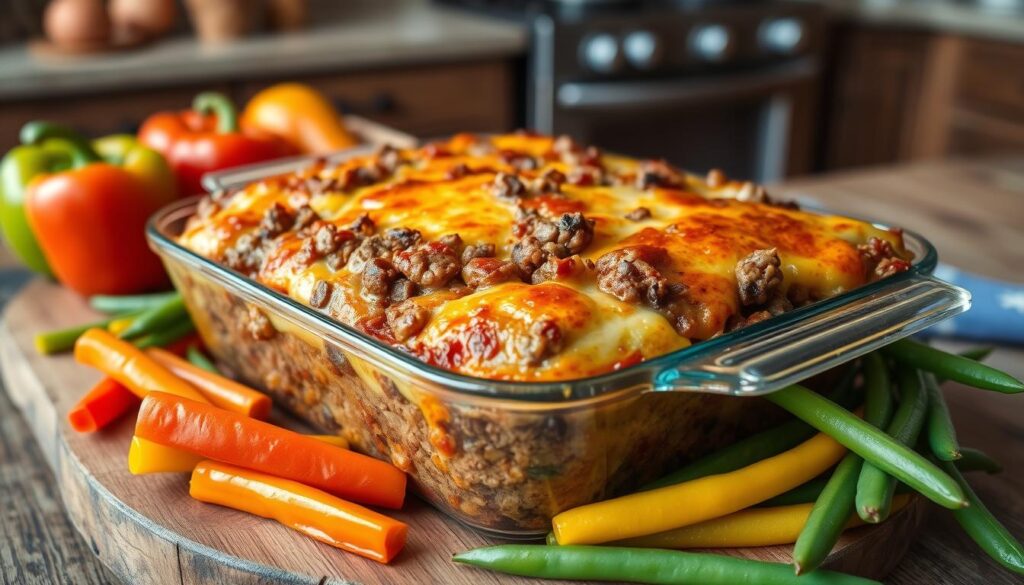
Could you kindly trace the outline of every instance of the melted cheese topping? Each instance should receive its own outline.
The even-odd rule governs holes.
[[[671,281],[684,283],[698,318],[690,339],[680,336],[663,314],[645,305],[622,302],[599,289],[592,269],[568,278],[534,285],[516,281],[470,291],[456,278],[455,285],[417,295],[411,301],[429,310],[430,319],[419,333],[399,344],[388,332],[381,303],[361,291],[360,268],[352,263],[333,271],[322,259],[311,263],[295,261],[306,236],[292,231],[276,237],[270,244],[255,276],[261,282],[307,304],[320,280],[334,284],[330,303],[322,309],[337,319],[411,352],[427,362],[465,374],[492,379],[529,380],[575,379],[619,369],[720,334],[741,311],[735,269],[737,262],[755,250],[775,248],[781,260],[782,291],[798,285],[814,300],[829,297],[864,284],[868,277],[857,247],[873,237],[887,241],[906,258],[900,235],[857,220],[814,214],[767,204],[738,201],[736,195],[751,186],[726,180],[715,186],[689,175],[681,188],[640,188],[633,186],[640,162],[624,157],[603,156],[600,161],[612,183],[594,186],[563,185],[561,194],[533,195],[517,200],[495,196],[491,187],[497,172],[516,173],[526,182],[553,168],[569,175],[575,168],[554,153],[551,137],[518,134],[484,138],[461,134],[446,143],[400,153],[407,162],[381,183],[348,190],[302,188],[304,179],[329,180],[373,161],[372,157],[357,158],[334,168],[313,168],[296,175],[251,184],[204,218],[193,218],[180,240],[184,246],[219,262],[240,237],[256,232],[262,215],[276,202],[292,209],[308,204],[322,220],[343,227],[367,213],[379,232],[395,226],[418,230],[427,242],[456,232],[466,244],[494,244],[497,258],[508,259],[517,239],[513,234],[518,204],[554,221],[564,213],[580,212],[595,222],[594,239],[580,256],[595,261],[609,251],[640,244],[665,248],[669,258],[661,270]],[[510,154],[527,155],[541,161],[536,170],[516,170]],[[625,217],[640,206],[648,209],[651,216],[638,222]],[[544,351],[535,344],[556,341],[556,351]],[[537,334],[549,325],[557,330],[552,338]],[[539,364],[527,356],[544,355]],[[462,164],[469,172],[451,172]]]

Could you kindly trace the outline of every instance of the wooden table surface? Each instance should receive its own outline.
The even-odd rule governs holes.
[[[937,247],[943,262],[984,275],[1024,283],[1024,156],[977,161],[942,161],[888,169],[875,169],[790,182],[770,191],[792,197],[811,197],[836,210],[892,222],[926,235]],[[51,473],[29,432],[4,393],[0,392],[0,579],[3,583],[34,584],[64,583],[85,584],[113,583],[114,579],[92,555],[90,545],[82,540],[64,517]],[[996,476],[972,474],[971,481],[980,496],[1018,538],[1024,538],[1024,413],[1022,399],[947,385],[946,390],[962,444],[982,448],[1003,462],[1008,471]],[[928,526],[902,564],[886,582],[894,584],[1008,584],[1024,582],[993,564],[960,530],[949,514],[935,509]],[[989,362],[1024,379],[1024,347],[999,347]],[[0,300],[5,300],[26,279],[23,271],[0,268]],[[964,346],[948,341],[948,347]]]

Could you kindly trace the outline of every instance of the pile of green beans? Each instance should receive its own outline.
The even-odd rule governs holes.
[[[798,387],[787,389],[769,398],[846,446],[851,450],[826,482],[818,478],[776,499],[786,503],[796,503],[817,493],[815,505],[794,549],[794,563],[797,574],[819,565],[834,545],[851,512],[850,499],[853,493],[857,513],[866,521],[881,522],[889,513],[893,492],[907,488],[896,480],[905,482],[921,493],[951,509],[958,522],[983,550],[1007,569],[1024,575],[1024,548],[987,510],[961,475],[961,471],[981,470],[993,473],[1000,471],[1002,466],[982,452],[959,446],[947,406],[936,379],[938,375],[980,388],[1009,393],[1020,381],[971,359],[983,359],[990,350],[977,350],[966,356],[955,356],[909,340],[901,348],[883,353],[894,358],[900,393],[899,405],[885,433],[863,428],[868,422],[879,423],[872,405],[872,372],[882,361],[872,357],[865,360],[868,407],[863,422],[819,396],[805,398],[806,390]],[[920,443],[940,465],[935,465],[908,448]],[[854,471],[857,454],[865,459],[858,477]],[[856,487],[851,489],[852,478],[856,478]]]
[[[983,550],[1005,568],[1024,575],[1024,549],[984,506],[960,473],[967,471],[1001,472],[1002,466],[980,450],[959,446],[939,384],[944,378],[988,390],[1011,393],[1024,386],[1010,376],[979,363],[992,350],[984,348],[956,356],[909,340],[864,357],[862,368],[865,404],[863,421],[846,408],[859,396],[851,384],[830,394],[844,405],[799,386],[791,386],[766,397],[799,419],[768,430],[697,461],[640,489],[645,490],[731,471],[785,451],[811,436],[816,428],[851,450],[831,472],[761,504],[775,506],[815,502],[793,551],[795,574],[787,566],[709,554],[603,546],[513,545],[482,548],[455,555],[456,562],[516,575],[555,579],[630,581],[639,583],[818,584],[867,583],[871,581],[818,569],[837,541],[848,520],[858,511],[870,521],[882,521],[888,514],[893,493],[916,491],[951,510],[959,523]],[[896,375],[899,396],[892,392],[891,368]]]
[[[118,335],[122,338],[131,340],[139,348],[167,346],[195,330],[179,293],[172,291],[162,293],[121,296],[97,295],[90,298],[89,302],[93,309],[110,315],[105,319],[69,328],[41,333],[35,337],[36,350],[43,354],[52,354],[71,350],[79,337],[90,328],[105,328],[117,319],[134,317],[133,323]]]

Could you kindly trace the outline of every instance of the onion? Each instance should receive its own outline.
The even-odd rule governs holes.
[[[72,49],[91,48],[108,43],[111,30],[110,21],[103,0],[54,0],[47,8],[44,15],[44,29],[49,40],[59,47]]]

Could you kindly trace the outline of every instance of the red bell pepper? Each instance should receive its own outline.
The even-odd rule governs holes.
[[[203,192],[201,181],[203,174],[232,167],[269,160],[295,154],[295,149],[279,138],[253,130],[240,131],[236,109],[227,97],[215,92],[204,92],[195,97],[191,110],[179,112],[160,112],[147,119],[138,133],[139,141],[163,154],[177,177],[179,194],[185,196]]]
[[[112,137],[89,143],[70,130],[47,122],[32,122],[22,130],[22,142],[27,145],[38,145],[63,156],[55,157],[51,167],[33,177],[26,188],[24,205],[27,221],[53,273],[61,283],[83,295],[104,294],[130,294],[166,287],[167,277],[160,260],[148,247],[145,237],[145,224],[152,214],[175,198],[169,170],[158,153],[139,145],[131,137]]]

